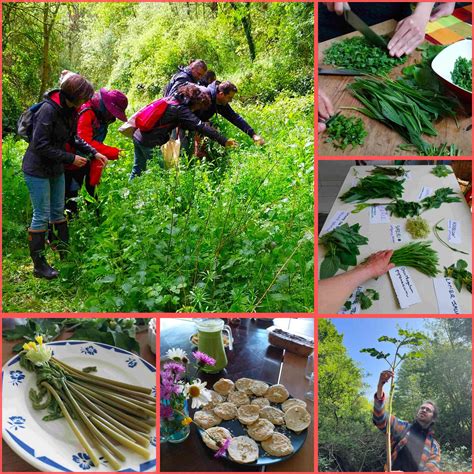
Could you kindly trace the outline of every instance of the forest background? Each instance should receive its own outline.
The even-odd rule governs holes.
[[[422,346],[411,350],[422,353],[420,358],[406,359],[397,370],[393,414],[402,420],[413,421],[418,408],[426,400],[432,399],[438,404],[439,417],[434,426],[435,438],[441,445],[441,472],[472,472],[472,444],[472,319],[440,319],[425,320],[423,332],[427,337]],[[365,381],[370,374],[378,379],[379,372],[367,374],[367,367],[372,361],[366,354],[367,366],[357,362],[349,355],[344,336],[330,319],[319,319],[318,324],[318,409],[319,471],[383,472],[385,460],[385,436],[375,426],[372,421],[373,396],[368,397],[367,393],[375,394],[376,386],[369,387]],[[373,334],[373,343],[370,347],[394,354],[390,346],[376,341],[380,334],[374,334],[371,319],[359,319],[360,329],[364,334]],[[388,330],[384,335],[397,338],[397,330]],[[389,369],[381,360],[382,370]],[[385,387],[385,393],[389,392],[389,383]],[[405,325],[411,330],[410,322]]]
[[[313,103],[314,9],[312,3],[3,3],[3,311],[284,311],[305,312],[313,309]],[[47,255],[60,270],[60,278],[50,282],[32,279],[25,234],[31,217],[31,208],[21,172],[21,160],[27,144],[14,136],[17,118],[27,107],[39,101],[45,91],[56,86],[61,69],[69,69],[81,73],[97,87],[119,88],[129,96],[129,114],[162,95],[162,90],[178,67],[196,58],[204,59],[220,80],[231,80],[240,88],[233,106],[268,143],[260,148],[227,121],[217,119],[215,123],[227,136],[237,139],[240,148],[228,151],[210,142],[208,161],[183,160],[178,170],[162,170],[153,163],[146,175],[129,184],[128,178],[133,158],[133,143],[116,132],[119,124],[112,125],[105,143],[126,149],[126,157],[110,164],[100,184],[98,204],[84,192],[79,196],[80,216],[71,223],[70,257],[61,263],[55,255]]]

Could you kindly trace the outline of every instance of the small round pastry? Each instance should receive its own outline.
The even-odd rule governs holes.
[[[199,426],[204,429],[208,429],[215,426],[219,425],[223,420],[215,414],[212,410],[202,410],[198,411],[194,414],[194,422]]]
[[[256,380],[250,384],[250,389],[253,394],[257,396],[264,396],[269,387],[269,385],[264,382]]]
[[[248,435],[257,441],[262,441],[268,439],[272,434],[274,430],[274,426],[270,421],[261,418],[254,423],[248,426]]]
[[[243,464],[251,463],[257,460],[259,452],[257,443],[253,440],[246,436],[237,436],[239,437],[232,438],[229,444],[227,451],[229,458],[234,461],[238,463]]]
[[[247,404],[239,407],[237,411],[237,416],[239,421],[243,424],[248,425],[253,423],[257,421],[259,417],[260,407],[257,405]]]
[[[239,391],[235,391],[230,393],[229,394],[227,401],[233,403],[238,406],[249,404],[250,402],[248,395],[243,392]]]
[[[275,425],[280,425],[284,424],[284,413],[283,411],[271,406],[267,406],[269,407],[263,407],[260,412],[260,417],[266,419]]]
[[[271,386],[267,391],[264,396],[272,402],[275,403],[281,403],[288,399],[289,395],[288,391],[284,385],[280,384],[276,384],[276,385]]]
[[[270,406],[270,402],[268,399],[261,397],[263,398],[256,398],[251,401],[251,405],[252,404],[259,406],[261,408],[265,407],[266,406]]]
[[[267,453],[271,455],[280,457],[290,455],[294,450],[291,442],[289,438],[282,433],[274,432],[271,437],[261,442],[261,446]]]
[[[285,412],[284,418],[287,428],[297,433],[299,433],[305,429],[310,425],[311,421],[311,416],[308,411],[304,408],[296,405],[292,407]]]
[[[247,394],[250,395],[253,393],[251,389],[251,384],[256,381],[252,380],[254,379],[246,378],[244,378],[246,377],[238,379],[235,383],[235,389],[239,391]]]
[[[225,402],[219,404],[214,407],[214,412],[216,415],[224,420],[229,420],[234,419],[237,415],[237,408],[235,404],[229,402]]]
[[[211,449],[215,451],[219,450],[219,446],[215,443],[218,441],[224,441],[225,439],[232,438],[232,434],[226,428],[217,426],[216,427],[212,427],[206,430],[205,432],[201,433],[204,443]]]
[[[214,390],[219,394],[223,396],[227,396],[234,388],[234,384],[230,379],[220,378],[213,386]]]
[[[306,409],[306,402],[302,400],[293,398],[291,398],[283,402],[283,403],[281,407],[284,412],[289,411],[287,410],[293,406],[300,406]]]
[[[204,404],[203,409],[207,409],[208,410],[214,408],[217,404],[225,402],[225,397],[219,394],[213,390],[209,390],[209,392],[211,396],[211,401],[205,405]]]

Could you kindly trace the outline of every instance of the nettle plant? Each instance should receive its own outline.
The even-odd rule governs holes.
[[[389,359],[392,354],[386,353],[375,348],[364,348],[359,351],[362,353],[367,353],[372,357],[385,360],[389,366],[390,370],[393,374],[390,384],[390,391],[387,411],[388,413],[386,431],[386,447],[387,471],[391,472],[392,468],[391,445],[391,428],[392,404],[395,391],[395,376],[396,370],[404,360],[421,358],[423,354],[415,349],[423,344],[427,337],[421,332],[399,329],[398,334],[399,338],[384,336],[378,337],[378,342],[388,342],[394,345],[395,352],[393,358]],[[407,347],[412,350],[410,352],[402,353],[402,350]]]

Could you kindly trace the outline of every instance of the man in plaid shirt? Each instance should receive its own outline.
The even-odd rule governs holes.
[[[420,407],[413,422],[402,421],[391,414],[390,420],[392,456],[392,472],[398,471],[409,472],[440,472],[440,446],[433,436],[432,426],[438,415],[437,405],[431,401],[425,401]],[[385,412],[385,395],[383,391],[383,386],[394,374],[390,371],[383,371],[380,376],[376,394],[374,399],[373,422],[382,432],[386,432],[388,416]]]

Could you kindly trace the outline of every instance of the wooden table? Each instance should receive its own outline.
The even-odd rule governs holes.
[[[2,472],[40,472],[39,470],[34,468],[20,457],[2,440],[2,448],[3,452],[2,461]],[[152,353],[148,344],[148,335],[146,331],[137,334],[137,338],[140,348],[140,356],[148,362],[156,366],[156,356]],[[7,341],[3,338],[2,343],[2,366],[11,358],[14,356],[12,349],[19,341]],[[65,340],[71,338],[72,332],[66,331],[56,340]]]
[[[379,122],[370,118],[359,112],[351,110],[341,110],[344,115],[361,117],[368,133],[363,146],[358,146],[353,149],[349,146],[345,151],[336,149],[331,143],[325,143],[325,133],[319,134],[318,152],[320,156],[395,156],[402,155],[409,156],[417,153],[398,150],[398,145],[406,143],[398,133]],[[438,132],[438,137],[422,136],[425,141],[436,144],[444,143],[455,144],[461,149],[463,156],[472,156],[472,140],[471,131],[466,129],[472,124],[472,117],[463,114],[458,116],[459,130],[452,118],[444,118],[436,123],[435,127]],[[346,86],[355,79],[351,76],[329,76],[319,75],[318,80],[318,88],[326,93],[331,100],[336,112],[342,107],[359,107],[363,105],[346,90]],[[324,42],[319,44],[318,51],[318,64],[323,65],[324,51],[334,43],[343,39],[362,35],[356,31]],[[393,69],[389,76],[392,80],[400,76],[403,68],[421,60],[421,51],[416,51],[410,55],[405,63]],[[391,34],[398,23],[394,20],[388,20],[371,28],[380,35]]]
[[[232,325],[234,340],[234,351],[227,351],[228,367],[219,374],[206,374],[201,377],[210,386],[221,377],[227,377],[233,380],[243,377],[261,379],[273,384],[280,383],[286,385],[293,396],[303,399],[308,389],[308,382],[304,375],[307,359],[287,352],[269,345],[266,328],[275,321],[278,326],[314,337],[314,321],[310,319],[281,319],[269,320],[241,318],[238,326]],[[191,424],[191,433],[187,440],[179,444],[161,443],[160,448],[160,472],[220,472],[259,471],[263,469],[249,466],[241,466],[221,458],[215,459],[212,452],[201,442],[195,426]],[[162,358],[171,347],[180,347],[190,354],[193,348],[189,340],[190,336],[197,331],[191,318],[186,320],[160,318],[160,353]],[[314,465],[314,424],[308,428],[308,436],[304,445],[299,452],[286,461],[268,466],[266,470],[272,472],[312,472]],[[308,410],[313,417],[313,403],[307,399]]]
[[[461,192],[453,173],[441,179],[430,173],[433,166],[419,165],[403,167],[410,172],[410,179],[405,181],[403,199],[407,201],[416,201],[423,185],[434,190],[444,187],[450,187],[459,195],[460,202],[442,204],[439,209],[430,209],[421,215],[428,221],[431,227],[441,219],[445,218],[441,225],[445,230],[440,232],[441,237],[447,242],[447,231],[448,219],[456,220],[461,223],[462,243],[453,247],[472,252],[471,223],[472,219],[470,210]],[[353,166],[349,171],[329,214],[321,233],[323,234],[332,221],[335,214],[339,211],[350,212],[345,222],[351,225],[357,223],[361,225],[359,233],[369,239],[368,245],[359,247],[361,253],[358,259],[359,263],[371,254],[380,250],[400,247],[414,241],[411,239],[398,245],[390,240],[390,224],[401,224],[404,229],[406,220],[390,216],[390,223],[382,224],[371,224],[369,216],[370,206],[355,215],[351,213],[356,204],[344,202],[338,198],[355,184],[356,174],[361,178],[367,176],[372,166]],[[372,279],[365,283],[363,287],[374,289],[380,293],[380,299],[364,312],[374,314],[439,314],[432,278],[412,268],[408,268],[422,301],[405,309],[400,308],[388,274],[383,275],[376,280]],[[441,272],[438,277],[443,276],[443,266],[448,267],[461,258],[467,261],[469,271],[471,271],[471,256],[453,252],[440,243],[431,232],[427,239],[432,242],[431,246],[438,253]],[[455,293],[463,314],[469,314],[472,310],[472,297],[468,290],[464,289]],[[318,270],[327,250],[319,245],[318,260]],[[368,201],[370,203],[388,203],[391,199],[384,198]],[[320,294],[319,299],[325,296]]]

